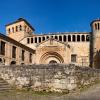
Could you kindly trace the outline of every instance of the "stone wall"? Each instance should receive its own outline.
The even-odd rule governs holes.
[[[5,79],[8,83],[17,88],[21,89],[26,88],[30,88],[34,90],[35,91],[45,91],[64,92],[72,90],[74,90],[81,87],[81,86],[88,85],[96,81],[99,81],[100,79],[100,70],[90,68],[84,67],[86,68],[77,67],[79,66],[69,65],[60,64],[57,64],[53,65],[32,65],[24,66],[26,65],[16,66],[0,66],[0,74],[1,78]]]

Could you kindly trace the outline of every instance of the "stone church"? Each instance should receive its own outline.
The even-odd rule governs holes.
[[[14,22],[10,23],[6,25],[6,32],[7,36],[3,34],[0,33],[0,63],[4,65],[10,65],[14,64],[18,65],[23,64],[27,65],[30,64],[51,64],[55,63],[74,64],[80,66],[86,66],[95,67],[99,67],[100,65],[100,23],[100,19],[95,20],[91,22],[90,27],[91,25],[91,31],[89,32],[65,32],[42,34],[36,34],[35,31],[34,27],[32,27],[30,23],[26,20],[22,18],[20,18]]]

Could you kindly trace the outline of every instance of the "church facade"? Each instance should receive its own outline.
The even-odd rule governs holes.
[[[7,36],[0,34],[0,62],[5,65],[16,64],[16,65],[25,64],[45,64],[56,63],[73,64],[81,66],[86,66],[95,67],[93,66],[99,67],[100,58],[99,60],[100,52],[100,21],[99,19],[92,21],[90,25],[91,27],[91,31],[89,32],[71,32],[57,33],[41,34],[37,34],[35,33],[35,29],[31,26],[29,22],[22,18],[20,18],[14,22],[11,23],[6,25],[6,32]]]

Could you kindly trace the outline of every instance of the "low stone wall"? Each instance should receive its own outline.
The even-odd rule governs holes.
[[[25,88],[30,88],[34,90],[35,91],[51,91],[64,92],[73,90],[82,87],[80,86],[88,85],[96,81],[99,81],[100,79],[100,70],[89,68],[83,68],[73,65],[56,64],[54,65],[32,65],[24,66],[26,65],[16,66],[0,66],[0,74],[1,78],[5,79],[8,83],[15,87],[20,89]]]

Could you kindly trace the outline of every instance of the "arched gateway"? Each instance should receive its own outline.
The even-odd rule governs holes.
[[[39,62],[42,64],[46,64],[57,63],[63,63],[64,61],[61,55],[56,52],[46,52],[46,53],[42,55]]]

